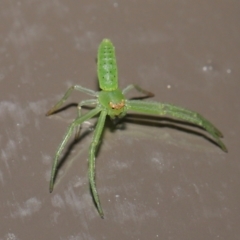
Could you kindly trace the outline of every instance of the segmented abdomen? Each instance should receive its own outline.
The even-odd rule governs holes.
[[[103,39],[103,40],[100,45],[98,51],[98,57],[97,61],[98,69],[98,76],[100,88],[103,90],[108,91],[116,90],[118,88],[118,84],[117,67],[116,62],[115,51],[114,47],[112,43],[109,39]]]

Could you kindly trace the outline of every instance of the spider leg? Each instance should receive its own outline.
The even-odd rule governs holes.
[[[59,109],[62,105],[68,98],[71,94],[73,90],[76,90],[87,94],[93,96],[97,96],[98,94],[98,92],[96,92],[90,89],[82,87],[83,86],[78,85],[74,85],[69,88],[61,99],[46,113],[46,116],[48,116],[52,114]]]
[[[93,105],[98,103],[98,100],[96,99],[88,99],[90,100],[85,100],[81,101],[78,105],[78,118],[80,118],[82,114],[81,115],[81,110],[82,106]],[[76,127],[75,139],[78,139],[80,135],[81,127],[81,125],[80,125]]]
[[[137,85],[133,84],[129,85],[127,87],[122,90],[122,92],[124,95],[128,92],[133,89],[135,89],[141,93],[145,94],[147,97],[153,97],[154,95],[154,94],[148,91],[143,89]]]
[[[95,108],[84,115],[80,117],[77,117],[70,125],[64,137],[57,150],[55,155],[54,160],[52,167],[50,181],[49,189],[51,193],[53,190],[53,186],[56,173],[57,170],[58,160],[65,146],[72,134],[76,126],[81,124],[85,121],[91,118],[97,114],[101,111],[101,108]]]
[[[128,100],[126,101],[127,109],[130,110],[146,114],[153,114],[163,116],[167,115],[172,117],[176,119],[183,120],[197,125],[202,127],[203,128],[214,138],[217,143],[222,149],[223,151],[227,152],[227,149],[220,139],[222,137],[223,137],[222,133],[210,122],[201,115],[199,113],[188,110],[184,108],[169,104],[165,104],[156,102],[132,100]]]
[[[100,202],[98,194],[96,187],[95,178],[95,155],[96,151],[103,129],[107,113],[107,112],[103,110],[100,115],[95,129],[93,139],[89,149],[89,173],[88,171],[89,176],[90,186],[93,196],[95,202],[99,213],[102,218],[103,218],[104,215],[103,212]]]

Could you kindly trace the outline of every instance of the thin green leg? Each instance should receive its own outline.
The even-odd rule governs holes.
[[[153,97],[154,95],[154,94],[148,91],[143,89],[137,85],[133,84],[129,85],[127,87],[122,90],[122,92],[124,95],[128,92],[133,89],[135,89],[141,93],[145,94],[147,97]]]
[[[78,118],[80,118],[82,114],[81,113],[82,106],[97,105],[98,102],[97,99],[88,99],[90,100],[85,100],[81,101],[78,105]],[[77,126],[77,127],[75,135],[75,139],[78,139],[80,135],[81,127],[81,125]]]
[[[54,160],[52,167],[50,182],[49,189],[52,193],[54,181],[56,173],[58,162],[58,160],[65,146],[72,134],[76,126],[81,124],[85,121],[91,118],[97,114],[101,111],[101,108],[95,108],[79,118],[76,118],[71,124],[68,128],[68,129],[64,137],[57,150],[55,155]]]
[[[107,112],[103,110],[100,115],[95,129],[93,139],[89,149],[89,160],[88,158],[89,164],[89,176],[90,186],[93,196],[95,202],[99,213],[102,218],[103,218],[104,215],[103,212],[100,202],[98,194],[96,187],[95,178],[95,156],[97,147],[102,133],[106,117],[107,113]]]
[[[78,85],[74,85],[69,88],[61,99],[46,113],[46,116],[49,116],[50,115],[59,109],[62,105],[68,98],[71,94],[73,90],[76,90],[87,94],[93,96],[97,96],[98,94],[98,92],[96,92],[90,89],[82,87],[83,86]]]
[[[177,119],[186,121],[197,125],[200,126],[206,130],[215,140],[222,149],[223,151],[227,152],[227,149],[220,139],[222,137],[223,137],[222,133],[210,122],[202,116],[201,115],[197,113],[183,108],[169,104],[163,104],[155,102],[128,100],[126,102],[127,109],[130,110],[146,114],[153,114],[163,116],[167,115],[173,117]]]

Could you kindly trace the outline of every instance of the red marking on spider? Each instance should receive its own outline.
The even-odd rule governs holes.
[[[120,103],[115,103],[117,104],[110,102],[109,104],[112,109],[114,109],[118,110],[124,107],[125,105],[125,101],[123,100],[122,99]]]

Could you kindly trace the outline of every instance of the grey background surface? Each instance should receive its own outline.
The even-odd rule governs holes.
[[[0,240],[65,239],[72,240],[93,239],[179,239],[232,240],[239,239],[240,199],[239,127],[240,123],[239,105],[240,53],[240,28],[239,1],[171,1],[143,0],[101,1],[27,0],[17,1],[9,0],[0,3],[0,140],[0,236]],[[105,217],[104,221],[99,217],[90,195],[87,174],[87,156],[95,118],[83,124],[84,137],[76,144],[71,147],[68,155],[58,172],[53,193],[49,193],[48,188],[52,159],[68,125],[76,116],[76,104],[89,96],[75,92],[68,101],[64,110],[50,117],[45,117],[45,113],[63,94],[70,85],[79,84],[94,90],[98,89],[96,73],[96,56],[98,45],[103,38],[110,38],[116,47],[119,75],[119,84],[122,89],[132,82],[155,93],[154,100],[176,104],[201,113],[224,132],[224,142],[230,151],[226,155],[201,129],[160,118],[141,118],[130,115],[113,132],[111,123],[107,122],[100,150],[97,159],[96,180]],[[133,91],[129,96],[140,95]]]

